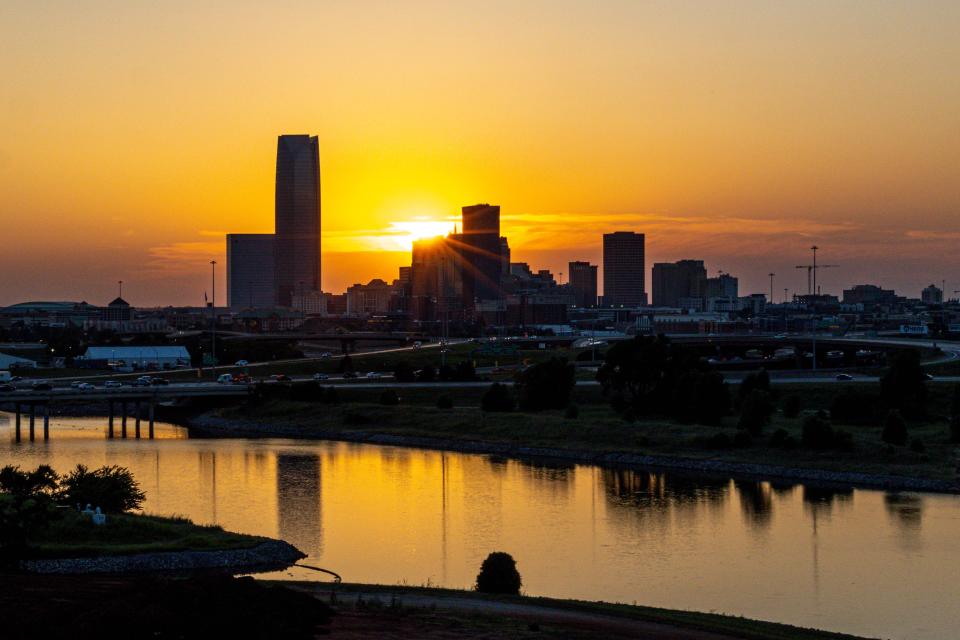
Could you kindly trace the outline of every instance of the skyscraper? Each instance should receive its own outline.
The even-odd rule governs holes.
[[[703,260],[681,260],[673,263],[657,263],[653,265],[652,274],[652,305],[659,307],[677,307],[681,298],[698,298],[704,295],[707,275]]]
[[[596,305],[597,301],[597,265],[592,265],[584,261],[573,261],[569,263],[569,284],[574,293],[576,304],[581,307],[587,307]]]
[[[645,234],[621,231],[603,235],[603,265],[604,269],[603,280],[604,285],[603,300],[605,305],[622,306],[640,306],[646,304],[645,280]]]
[[[320,231],[321,210],[318,138],[307,135],[281,135],[278,139],[275,196],[275,275],[276,303],[282,306],[291,306],[296,296],[302,296],[309,292],[321,290]]]
[[[276,301],[274,263],[275,239],[274,234],[228,234],[226,238],[227,274],[227,306],[234,308],[262,308],[275,306]]]
[[[500,207],[487,204],[478,204],[462,207],[462,234],[464,265],[466,271],[464,275],[464,295],[469,305],[472,300],[496,300],[500,298],[500,277],[502,269],[501,262]]]

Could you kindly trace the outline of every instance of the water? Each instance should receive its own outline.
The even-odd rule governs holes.
[[[799,485],[606,469],[582,465],[544,465],[482,456],[332,442],[188,439],[185,429],[159,423],[155,440],[107,440],[104,418],[52,419],[50,442],[13,442],[12,417],[0,413],[0,463],[32,467],[44,462],[63,472],[76,464],[129,466],[147,494],[147,512],[184,515],[200,523],[216,523],[231,530],[284,538],[311,556],[306,562],[337,571],[348,581],[469,587],[483,558],[492,550],[508,550],[518,561],[526,593],[722,612],[870,636],[897,638],[954,638],[960,619],[956,599],[960,560],[960,496],[858,490],[830,491]],[[318,574],[295,568],[273,576],[315,580]]]

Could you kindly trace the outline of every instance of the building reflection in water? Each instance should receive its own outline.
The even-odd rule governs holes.
[[[320,457],[316,454],[304,453],[277,453],[277,501],[279,537],[289,542],[308,555],[318,558],[322,552],[322,537]]]
[[[913,551],[921,549],[922,544],[921,531],[924,506],[924,501],[921,496],[914,494],[891,492],[884,495],[884,504],[889,518],[895,526],[898,533],[898,542],[902,548]]]
[[[746,523],[754,529],[768,529],[772,520],[773,510],[773,491],[769,483],[757,481],[735,480],[733,485],[736,487],[743,516]]]

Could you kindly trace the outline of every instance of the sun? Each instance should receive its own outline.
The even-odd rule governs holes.
[[[409,250],[413,242],[417,240],[445,235],[453,231],[456,220],[452,219],[447,220],[424,217],[417,217],[412,219],[390,222],[388,228],[384,230],[382,238],[385,244],[393,245],[397,250]]]

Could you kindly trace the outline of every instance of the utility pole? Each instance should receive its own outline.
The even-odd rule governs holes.
[[[774,302],[774,293],[773,295],[774,287],[774,277],[776,274],[772,272],[769,273],[770,283],[770,295],[769,299],[771,304],[775,303]]]
[[[216,326],[217,320],[216,316],[215,295],[215,267],[217,263],[215,259],[210,261],[211,269],[211,287],[212,295],[211,300],[212,322],[211,345],[212,370],[214,379],[216,378]]]
[[[123,281],[119,279],[118,284],[118,297],[122,299],[122,287]]]
[[[816,261],[818,246],[814,245],[811,248],[813,255],[812,267],[813,281],[813,292],[817,294],[817,284],[816,280],[817,272],[817,263]]]

